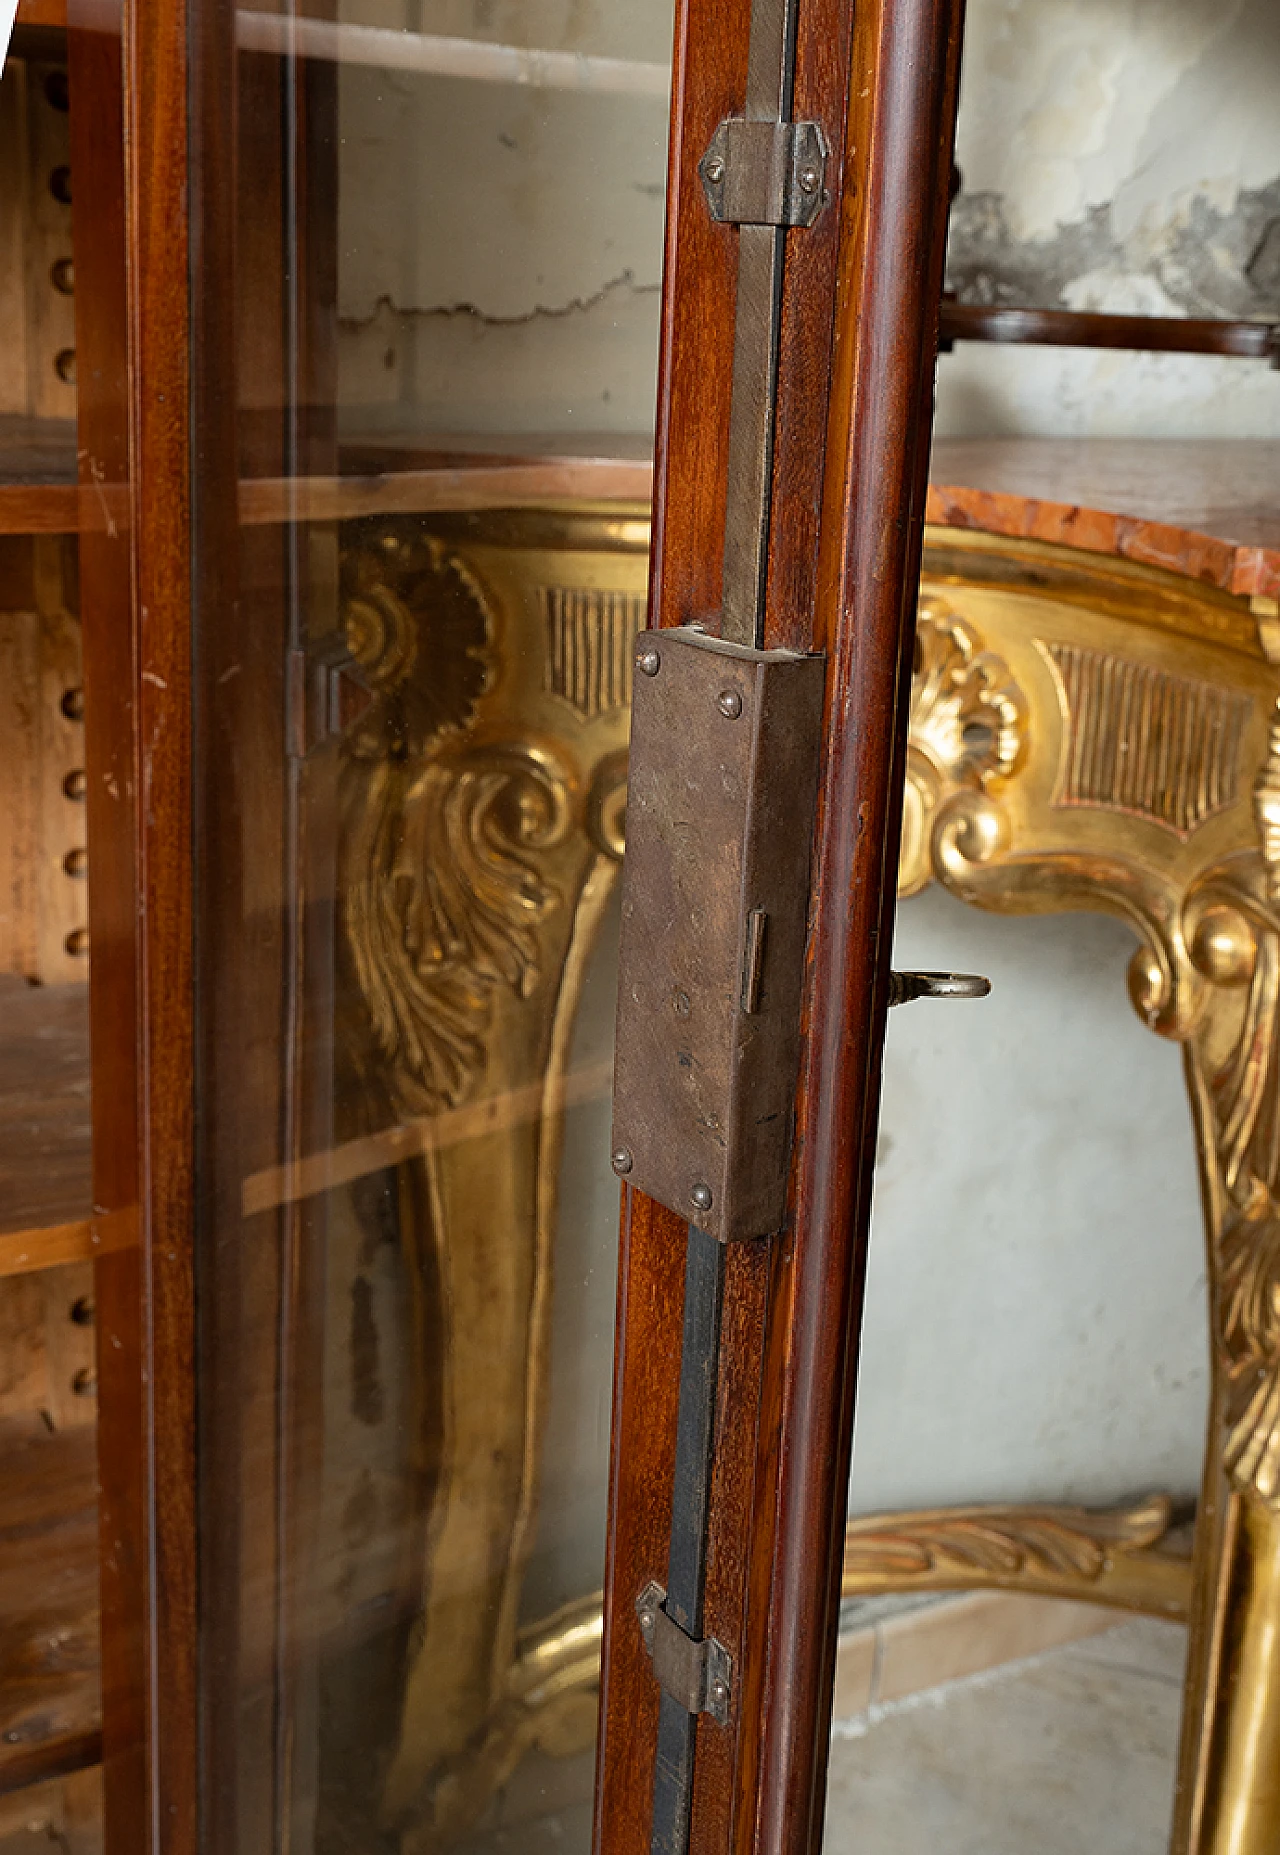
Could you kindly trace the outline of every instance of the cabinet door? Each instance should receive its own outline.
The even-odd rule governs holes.
[[[870,1141],[874,1121],[901,755],[903,664],[917,566],[959,11],[953,0],[745,2],[446,0],[430,7],[353,0],[303,15],[193,0],[181,11],[71,0],[72,84],[96,105],[98,372],[82,412],[82,481],[106,513],[85,558],[86,619],[117,644],[100,662],[122,782],[94,1054],[98,1147],[139,1154],[110,1185],[123,1236],[105,1298],[121,1365],[103,1390],[105,1755],[109,1849],[478,1850],[590,1844],[620,1850],[652,1841],[659,1703],[634,1599],[668,1565],[687,1222],[628,1186],[619,1255],[609,1105],[634,639],[650,623],[820,659],[811,744],[817,825],[790,889],[806,946],[788,1062],[780,1226],[710,1250],[719,1326],[716,1465],[697,1546],[699,1607],[733,1663],[727,1721],[685,1728],[669,1846],[801,1848],[817,1836]]]
[[[718,892],[727,843],[671,786],[710,791],[739,777],[724,731],[741,726],[763,686],[737,694],[734,675],[707,710],[696,772],[681,754],[674,783],[651,760],[672,739],[638,696],[632,754],[634,814],[624,916],[645,916],[651,855],[677,949],[671,960],[625,936],[619,1031],[645,1041],[640,1063],[620,1043],[614,1133],[624,1181],[596,1837],[598,1851],[756,1850],[785,1855],[820,1847],[857,1350],[898,842],[902,765],[962,8],[945,4],[687,6],[677,33],[651,594],[655,680],[684,674],[661,629],[694,625],[751,648],[821,657],[825,704],[803,755],[790,717],[771,748],[760,720],[743,843],[727,842],[732,902]],[[774,903],[757,905],[783,869],[800,891],[800,942],[790,953],[799,1037],[773,1046],[767,1076],[757,1056],[766,1028]],[[797,183],[778,228],[747,201],[761,134],[790,157]],[[807,876],[787,838],[811,831],[803,784],[812,765],[818,790]],[[663,999],[650,976],[685,961],[695,978]],[[765,942],[763,1015],[747,1000],[759,938]],[[735,950],[723,968],[694,943],[706,933]],[[701,883],[688,881],[682,836],[693,834]],[[719,1056],[740,1081],[706,1080]],[[693,1028],[663,1036],[673,1010]],[[678,1152],[653,1152],[654,1124]],[[766,123],[792,122],[789,142]]]

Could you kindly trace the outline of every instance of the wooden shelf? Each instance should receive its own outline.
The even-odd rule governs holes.
[[[77,481],[76,426],[74,420],[33,418],[15,414],[0,414],[0,486],[75,486]]]
[[[19,0],[16,21],[17,27],[38,27],[65,30],[67,26],[67,0]]]
[[[76,532],[79,525],[79,493],[76,487],[55,485],[33,486],[0,484],[0,535],[66,534]]]
[[[1280,498],[1269,487],[1280,481],[1280,444],[1266,440],[1115,440],[1011,438],[939,441],[934,447],[929,515],[933,521],[1031,534],[1088,549],[1132,554],[1247,596],[1275,597],[1280,590]],[[603,436],[350,434],[343,437],[337,474],[299,478],[248,478],[240,481],[240,519],[245,525],[341,520],[376,514],[458,511],[568,499],[648,502],[653,476],[645,440]],[[74,426],[70,422],[0,419],[0,534],[75,533],[83,496],[91,496],[90,518],[105,517],[120,485],[94,492],[77,487]]]
[[[563,499],[586,500],[648,501],[651,494],[651,465],[617,458],[566,458],[526,462],[468,462],[464,465],[390,471],[374,475],[347,474],[290,479],[242,479],[239,494],[240,520],[247,525],[348,519],[369,514],[444,512],[527,505]]]
[[[0,415],[0,534],[33,534],[74,532],[78,526],[79,492],[77,486],[76,430],[74,421],[30,418],[9,414]]]
[[[0,976],[0,1276],[87,1259],[95,1253],[91,1229],[89,1037],[87,988],[83,985],[33,987],[13,975]]]

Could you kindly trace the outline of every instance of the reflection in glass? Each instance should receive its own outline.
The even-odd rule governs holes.
[[[204,1196],[202,1326],[210,1847],[433,1850],[487,1845],[537,1817],[585,1847],[599,1639],[618,1190],[608,1164],[608,1106],[631,644],[644,622],[671,8],[459,0],[455,4],[350,7],[328,21],[239,11],[238,399],[240,448],[238,600],[203,621],[202,935]]]

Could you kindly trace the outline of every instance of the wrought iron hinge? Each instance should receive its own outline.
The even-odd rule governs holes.
[[[719,123],[698,168],[712,217],[719,222],[783,227],[812,225],[829,200],[825,185],[827,145],[820,125],[814,121],[759,121],[730,116]]]
[[[666,1593],[660,1584],[651,1580],[636,1598],[636,1610],[642,1635],[659,1686],[690,1714],[708,1713],[723,1727],[729,1723],[732,1695],[733,1657],[714,1636],[695,1641],[665,1609]]]

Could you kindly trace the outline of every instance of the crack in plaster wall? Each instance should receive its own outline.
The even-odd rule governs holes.
[[[504,315],[487,312],[474,303],[425,305],[399,304],[386,294],[381,295],[370,313],[363,316],[344,315],[339,318],[339,327],[348,333],[360,333],[385,317],[413,323],[436,318],[469,318],[488,327],[499,328],[526,325],[547,318],[558,319],[587,313],[620,291],[657,297],[660,284],[638,284],[632,271],[628,269],[609,279],[590,295],[575,297],[566,302],[553,304],[536,303],[526,310]]]

